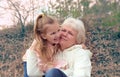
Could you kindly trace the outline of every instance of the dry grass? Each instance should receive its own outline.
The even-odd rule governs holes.
[[[92,67],[93,65],[92,72],[92,77],[120,77],[120,42],[120,31],[115,27],[101,27],[103,26],[90,27],[86,26],[87,30],[87,40],[86,44],[90,50],[91,50],[93,54],[92,61]],[[23,68],[22,59],[21,59],[23,54],[24,54],[26,50],[30,45],[33,39],[32,33],[33,33],[31,29],[33,28],[28,28],[29,30],[27,31],[24,39],[20,37],[20,34],[19,29],[8,29],[1,31],[0,32],[0,77],[23,77]]]

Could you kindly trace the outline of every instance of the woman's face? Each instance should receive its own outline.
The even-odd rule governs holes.
[[[44,35],[44,39],[45,39],[49,42],[47,43],[54,44],[58,44],[59,42],[59,30],[60,28],[58,23],[53,23],[55,24],[46,24],[46,26],[48,26],[46,30],[46,33]]]
[[[66,25],[64,27],[64,24],[61,28],[60,33],[60,45],[62,49],[65,49],[70,47],[76,44],[77,42],[76,43],[77,39],[76,41],[77,35],[77,31],[71,27]]]

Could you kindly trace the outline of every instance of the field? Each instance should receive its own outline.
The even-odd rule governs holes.
[[[86,47],[87,45],[88,49],[90,49],[93,54],[91,61],[92,61],[92,77],[120,77],[120,34],[119,27],[117,26],[112,27],[94,26],[86,26],[87,31],[86,35],[87,35]],[[30,45],[33,39],[33,34],[32,28],[28,28],[25,30],[27,30],[24,38],[22,38],[20,34],[20,30],[15,28],[11,28],[9,29],[5,29],[1,31],[0,32],[0,77],[23,77],[23,70],[22,57],[26,50]]]

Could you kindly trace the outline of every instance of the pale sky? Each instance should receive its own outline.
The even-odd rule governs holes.
[[[13,16],[11,15],[11,11],[5,10],[4,9],[0,8],[0,28],[1,26],[6,26],[9,27],[11,25],[15,24],[13,23]],[[40,5],[41,5],[41,7],[45,8],[46,7],[47,3],[48,0],[36,0],[37,4],[39,2]],[[29,3],[28,3],[30,0],[22,0],[22,2],[21,5],[23,5],[24,6],[25,5],[25,9],[27,7],[27,5],[29,5]],[[0,0],[0,6],[3,6],[4,7],[7,6],[6,0]],[[37,11],[39,13],[40,11]],[[33,0],[35,2],[35,1]],[[18,0],[19,1],[19,0]],[[20,0],[21,1],[21,0]],[[27,4],[26,3],[27,3]]]
[[[12,25],[13,23],[11,21],[11,15],[9,11],[5,11],[5,10],[0,8],[0,26],[3,25],[8,25],[8,24]],[[0,6],[4,6],[2,5],[6,6],[7,5],[5,1],[6,0],[1,0],[0,2]]]
[[[6,26],[9,27],[9,25],[13,25],[14,23],[13,23],[13,16],[11,15],[11,11],[8,11],[8,10],[4,10],[0,8],[0,26]],[[47,9],[48,3],[47,3],[49,0],[33,0],[34,2],[36,1],[37,3],[39,3],[41,7],[44,9]],[[30,0],[22,0],[22,4],[21,5],[23,5],[23,6],[26,5],[25,9],[27,7],[27,5],[31,5],[28,3]],[[7,6],[6,0],[0,0],[0,6]],[[56,0],[51,0],[52,1],[52,3],[55,3]],[[93,2],[93,4],[90,5],[90,7],[94,5],[95,2]],[[40,11],[40,8],[39,11],[37,11],[37,13],[40,13],[41,11]],[[21,1],[21,0],[17,0],[17,1]],[[91,1],[94,1],[94,0]],[[38,2],[39,1],[39,2]],[[27,3],[27,4],[26,4]],[[35,5],[34,5],[35,6]],[[30,19],[30,18],[29,18]]]

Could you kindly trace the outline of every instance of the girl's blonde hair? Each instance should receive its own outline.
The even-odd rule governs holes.
[[[50,59],[51,55],[52,54],[48,52],[47,49],[47,39],[43,39],[41,35],[41,34],[45,34],[47,29],[48,29],[48,25],[47,27],[46,24],[53,24],[57,22],[58,21],[54,18],[50,16],[48,16],[44,14],[40,14],[37,18],[36,20],[36,24],[34,26],[34,33],[35,39],[37,42],[37,44],[35,48],[37,52],[41,59],[48,60]],[[57,49],[53,49],[56,50],[53,52],[56,52]]]

